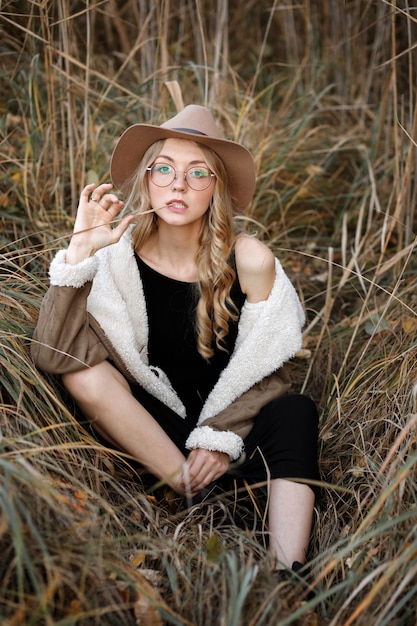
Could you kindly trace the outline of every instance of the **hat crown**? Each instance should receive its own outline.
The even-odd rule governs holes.
[[[208,108],[198,105],[189,105],[185,107],[173,117],[161,125],[162,128],[184,132],[216,138],[221,138],[222,136],[212,113]]]

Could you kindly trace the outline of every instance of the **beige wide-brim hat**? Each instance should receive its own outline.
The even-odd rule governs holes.
[[[116,144],[111,160],[110,171],[113,184],[127,195],[130,191],[129,185],[133,175],[147,149],[155,142],[162,139],[175,138],[191,140],[210,148],[223,160],[228,176],[228,180],[232,196],[237,209],[244,210],[251,201],[255,190],[255,168],[251,154],[240,144],[222,137],[217,124],[209,108],[197,105],[188,105],[173,117],[160,126],[145,124],[136,124],[126,129]]]

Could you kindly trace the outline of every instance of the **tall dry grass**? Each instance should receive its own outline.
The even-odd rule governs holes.
[[[402,626],[415,624],[417,564],[416,518],[417,322],[415,99],[415,16],[408,2],[354,0],[342,3],[313,0],[285,4],[277,1],[179,2],[37,2],[0,2],[1,125],[0,163],[0,379],[1,438],[0,443],[0,615],[4,624],[192,624],[259,625],[308,624]],[[55,249],[67,243],[81,186],[90,180],[108,180],[108,157],[119,133],[131,122],[160,122],[184,102],[206,103],[214,108],[228,137],[243,141],[254,154],[259,178],[255,200],[243,223],[267,242],[280,257],[297,288],[308,315],[304,349],[291,365],[295,386],[314,397],[321,411],[320,461],[324,485],[316,509],[310,553],[316,596],[307,602],[289,587],[277,588],[270,576],[262,512],[253,507],[244,515],[247,528],[217,527],[211,510],[183,511],[178,500],[163,486],[154,491],[130,460],[98,444],[81,422],[57,380],[35,370],[27,354],[39,305],[46,288],[48,263]]]

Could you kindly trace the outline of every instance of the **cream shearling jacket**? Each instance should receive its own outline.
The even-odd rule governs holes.
[[[110,358],[130,381],[135,381],[181,416],[185,418],[185,408],[164,372],[149,365],[147,352],[148,338],[148,323],[145,299],[129,230],[118,243],[100,250],[93,256],[76,265],[70,265],[65,262],[66,250],[59,250],[50,266],[50,287],[43,300],[32,343],[32,354],[35,364],[46,372],[61,374],[89,367]],[[235,349],[203,407],[196,428],[192,430],[186,444],[187,449],[202,448],[226,452],[232,460],[238,459],[244,448],[244,439],[261,407],[288,390],[290,382],[282,367],[301,348],[304,313],[294,288],[276,258],[276,274],[274,286],[267,300],[256,303],[245,302],[241,312]]]

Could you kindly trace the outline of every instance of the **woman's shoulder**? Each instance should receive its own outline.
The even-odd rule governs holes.
[[[252,236],[246,235],[239,235],[236,240],[235,249],[236,267],[242,290],[247,296],[249,301],[255,302],[267,298],[272,288],[275,277],[275,257],[271,250],[263,243]]]
[[[249,235],[239,235],[236,240],[235,251],[236,263],[238,267],[238,271],[243,271],[257,273],[264,271],[272,271],[275,267],[275,257],[271,250],[262,242],[254,237]]]

